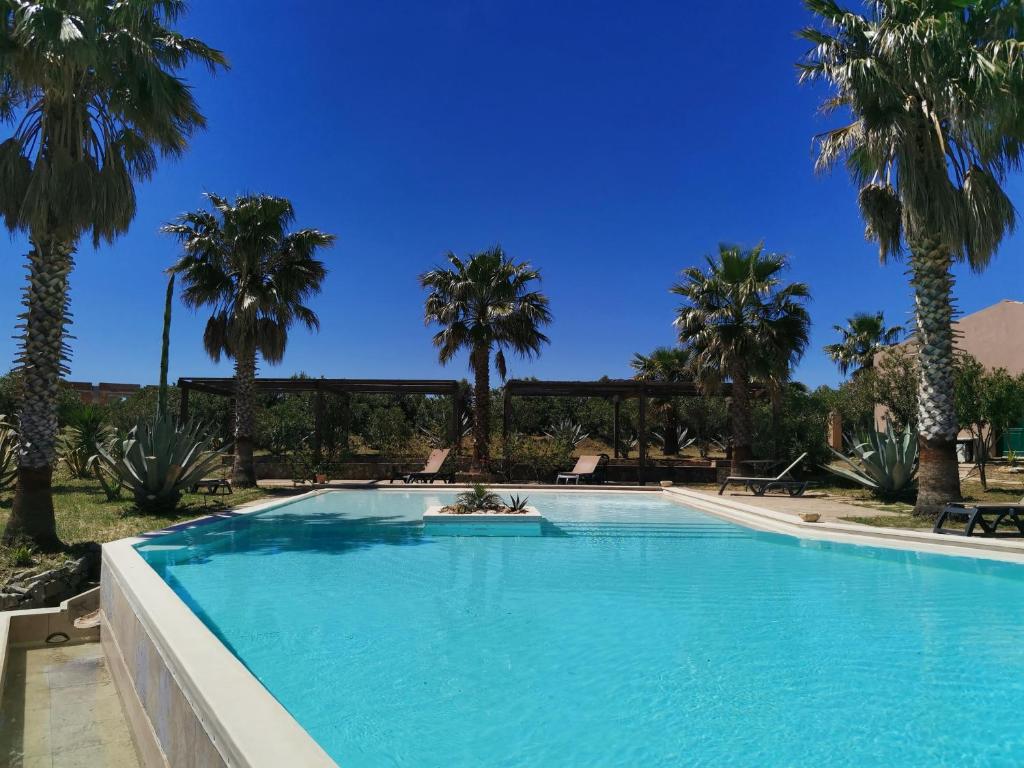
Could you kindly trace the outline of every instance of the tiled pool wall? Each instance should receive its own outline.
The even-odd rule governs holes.
[[[140,539],[127,539],[103,545],[100,597],[101,641],[143,765],[177,768],[219,768],[223,766],[246,766],[274,768],[336,765],[290,715],[172,591],[133,548]],[[253,511],[282,506],[296,500],[290,499],[253,507]],[[185,525],[203,524],[216,518]]]
[[[176,675],[169,667],[152,636],[144,626],[129,602],[121,583],[104,558],[101,580],[101,603],[102,609],[101,638],[113,680],[119,691],[126,714],[144,766],[199,766],[214,768],[227,765],[209,732],[183,691]]]

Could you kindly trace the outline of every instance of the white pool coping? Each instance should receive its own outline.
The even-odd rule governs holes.
[[[292,504],[325,493],[435,493],[446,490],[436,486],[393,486],[369,489],[319,489],[282,500],[277,499],[235,511],[216,514],[137,537],[124,539],[103,545],[104,572],[112,577],[157,649],[173,679],[227,766],[246,766],[272,768],[288,765],[316,767],[336,765],[295,719],[195,615],[133,547],[160,534],[213,523],[230,517],[258,513]],[[805,523],[795,514],[781,513],[677,487],[658,489],[663,497],[685,506],[746,527],[802,538],[1024,564],[1024,541],[965,539],[924,532],[895,529],[872,529],[852,524],[824,522]],[[543,495],[555,492],[617,494],[651,493],[651,488],[546,488],[501,486],[501,490]],[[167,755],[172,764],[182,761],[180,756]],[[104,631],[115,632],[105,621]]]

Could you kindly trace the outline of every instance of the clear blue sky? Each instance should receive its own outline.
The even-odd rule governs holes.
[[[111,247],[82,246],[72,284],[72,379],[150,383],[157,379],[165,267],[176,257],[174,244],[156,231],[162,222],[200,203],[203,189],[228,195],[255,190],[290,197],[300,225],[336,232],[339,244],[325,257],[332,272],[314,306],[323,323],[319,335],[294,332],[284,363],[261,371],[278,377],[299,371],[335,377],[464,377],[465,360],[440,368],[421,318],[423,296],[415,278],[450,249],[461,254],[500,242],[509,254],[540,267],[553,309],[552,343],[536,362],[512,361],[510,375],[555,378],[627,377],[631,354],[674,342],[671,285],[680,271],[723,242],[757,243],[791,254],[791,277],[811,284],[812,344],[795,376],[808,384],[833,383],[839,378],[820,348],[835,339],[831,326],[856,311],[884,309],[890,321],[908,321],[912,302],[901,265],[879,266],[874,246],[864,242],[853,190],[844,174],[815,177],[810,138],[829,124],[815,114],[819,94],[796,85],[793,64],[805,47],[792,33],[808,21],[798,0],[725,3],[480,1],[220,0],[194,3],[184,29],[226,52],[234,68],[214,79],[200,70],[189,75],[210,124],[181,161],[163,163],[154,180],[139,188],[139,212],[130,232]],[[960,310],[973,311],[1003,298],[1024,298],[1020,236],[1008,242],[985,275],[959,274],[957,292]],[[230,365],[210,363],[200,347],[204,319],[177,305],[173,325],[170,375],[230,375]],[[1,261],[0,316],[13,333],[22,285],[24,241],[15,238]],[[16,345],[3,334],[0,360],[13,361]],[[1015,178],[1009,188],[1019,205],[1024,184]]]

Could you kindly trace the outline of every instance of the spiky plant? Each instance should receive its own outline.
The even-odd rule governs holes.
[[[785,255],[765,252],[762,244],[748,250],[722,244],[716,257],[706,257],[706,268],[690,267],[683,271],[683,281],[672,288],[672,292],[684,298],[685,302],[677,312],[676,324],[680,342],[692,350],[692,367],[699,382],[707,389],[712,389],[725,379],[731,380],[730,414],[733,434],[732,475],[742,474],[744,462],[752,458],[753,424],[750,388],[754,382],[771,383],[780,381],[801,357],[808,342],[810,319],[805,305],[810,293],[804,283],[783,283],[782,274],[788,265]]]
[[[501,497],[481,484],[475,484],[472,489],[458,494],[455,505],[468,512],[475,512],[498,509],[504,504]]]
[[[540,282],[540,272],[524,262],[518,263],[507,257],[499,245],[489,250],[473,254],[464,260],[451,253],[447,254],[448,267],[438,267],[419,276],[421,286],[428,291],[424,314],[425,322],[441,327],[432,338],[442,364],[447,364],[462,350],[469,351],[469,364],[475,378],[473,398],[474,466],[485,469],[489,462],[490,365],[492,352],[498,373],[503,380],[507,375],[506,349],[526,357],[538,356],[542,346],[550,341],[541,329],[551,322],[548,298],[534,288]]]
[[[89,232],[95,246],[125,232],[136,211],[135,183],[149,178],[156,168],[158,155],[180,156],[192,134],[206,124],[181,73],[191,63],[201,63],[212,70],[226,65],[223,54],[173,29],[186,8],[182,0],[0,0],[0,117],[15,124],[14,134],[0,145],[0,211],[9,230],[27,232],[30,243],[19,361],[26,382],[18,416],[21,437],[17,489],[4,540],[30,539],[43,551],[59,547],[53,510],[52,473],[56,457],[57,409],[60,378],[67,371],[68,279],[80,237]]]
[[[678,382],[692,380],[691,361],[691,350],[683,347],[658,347],[647,355],[636,353],[630,363],[636,380],[654,382]],[[673,398],[653,398],[651,403],[656,413],[660,414],[664,426],[661,434],[664,455],[678,455],[682,448],[676,438],[679,428],[679,415]]]
[[[0,414],[0,491],[6,491],[14,488],[17,477],[18,455],[18,436],[16,428],[8,419],[6,415]]]
[[[137,506],[145,512],[164,513],[172,511],[180,500],[182,491],[191,487],[219,462],[224,449],[215,449],[213,439],[207,436],[199,422],[190,422],[178,425],[170,415],[157,414],[154,418],[141,422],[129,432],[117,452],[107,450],[102,445],[98,451],[99,461],[127,487],[131,489]]]
[[[527,511],[529,501],[528,497],[523,497],[516,495],[511,495],[507,505],[508,510],[513,513],[522,513]]]
[[[71,474],[78,479],[87,478],[92,474],[88,459],[97,453],[98,445],[107,444],[114,437],[114,431],[107,421],[107,415],[103,410],[92,405],[82,405],[74,410],[68,418],[68,423],[58,437],[58,454]]]
[[[184,253],[171,272],[181,277],[183,303],[194,309],[209,307],[213,310],[204,331],[204,348],[215,362],[225,355],[235,362],[235,420],[233,480],[240,487],[254,486],[256,482],[253,448],[255,429],[255,379],[258,356],[271,365],[283,359],[291,326],[297,322],[312,330],[319,329],[319,318],[304,302],[319,292],[328,270],[315,255],[335,242],[335,236],[313,229],[287,231],[296,218],[293,206],[288,199],[266,195],[242,195],[232,201],[218,195],[206,193],[214,212],[202,210],[187,213],[161,229],[180,240]]]
[[[1018,108],[1024,92],[1021,40],[1024,36],[1024,11],[1020,3],[1003,0],[875,0],[861,13],[841,7],[835,0],[804,0],[820,24],[801,33],[812,47],[800,65],[802,81],[824,81],[833,91],[823,104],[823,111],[851,115],[852,121],[818,136],[818,169],[827,169],[843,161],[860,190],[859,203],[867,237],[877,242],[882,261],[906,256],[916,304],[915,341],[919,349],[919,432],[921,459],[917,514],[936,514],[946,502],[961,498],[955,451],[958,430],[953,392],[953,263],[964,262],[977,272],[985,268],[1016,221],[1014,206],[1002,187],[1009,171],[1020,166],[1024,113]]]
[[[826,469],[834,474],[859,484],[886,498],[894,497],[910,489],[916,478],[919,457],[917,436],[910,426],[898,431],[890,421],[883,432],[874,430],[848,441],[849,456],[830,448],[832,452],[845,466],[826,465]]]
[[[544,435],[563,446],[570,452],[576,449],[589,435],[589,433],[584,432],[582,425],[567,418],[559,421],[551,425],[548,429],[544,431]]]
[[[697,437],[689,437],[689,430],[687,427],[677,426],[674,431],[670,433],[666,431],[665,433],[653,432],[652,433],[656,440],[661,443],[663,447],[667,445],[673,446],[676,454],[680,453],[697,442]],[[664,450],[666,455],[670,455],[668,449]]]
[[[834,330],[842,336],[839,342],[827,345],[823,348],[829,358],[834,361],[842,374],[846,375],[852,370],[855,374],[873,368],[876,354],[886,348],[899,342],[905,333],[901,326],[888,327],[885,323],[883,312],[878,312],[874,314],[860,313],[852,315],[847,321],[845,326],[833,325]]]

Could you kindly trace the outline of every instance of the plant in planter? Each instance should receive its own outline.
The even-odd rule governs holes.
[[[506,504],[502,497],[481,484],[476,484],[472,489],[459,494],[453,504],[443,507],[441,511],[448,514],[467,515],[478,513],[503,514],[522,514],[528,511],[527,506],[528,499],[515,496]]]

